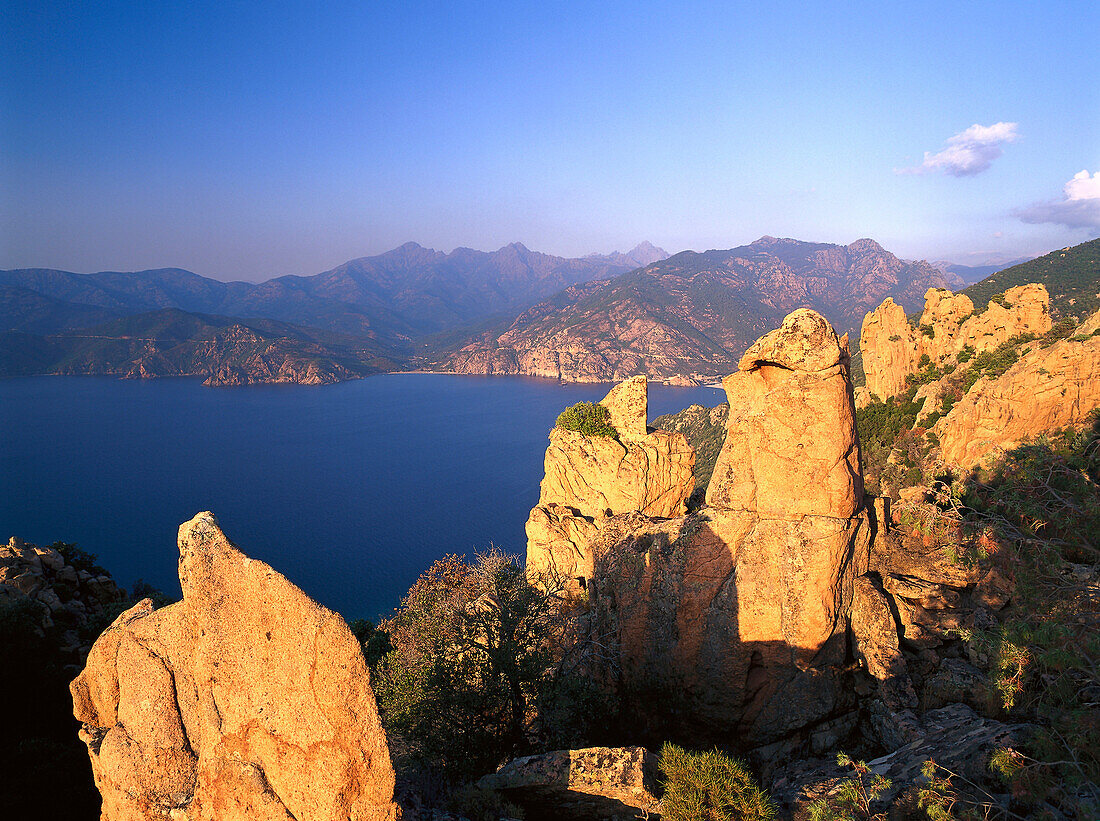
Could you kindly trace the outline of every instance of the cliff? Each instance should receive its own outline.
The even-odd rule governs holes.
[[[939,439],[943,459],[950,463],[967,467],[975,465],[991,456],[1013,448],[1047,431],[1081,425],[1100,405],[1100,336],[1084,327],[1074,338],[1060,339],[1049,346],[1033,345],[1000,376],[979,379],[931,430]],[[1099,310],[1092,320],[1092,324],[1100,323]]]
[[[808,727],[837,718],[850,708],[836,672],[843,660],[846,619],[855,576],[866,566],[872,527],[863,500],[846,345],[818,313],[800,309],[787,317],[780,328],[762,337],[741,357],[739,370],[724,382],[730,405],[725,441],[705,497],[709,507],[690,517],[681,516],[691,484],[684,482],[676,509],[646,510],[642,495],[622,499],[633,507],[614,509],[570,532],[572,554],[592,568],[588,585],[598,634],[609,636],[613,650],[602,675],[612,682],[638,722],[707,740],[735,732],[744,744],[801,743],[793,738]],[[528,567],[561,564],[560,547],[532,538],[528,546]],[[576,485],[599,484],[600,472],[580,463]],[[668,698],[676,705],[670,719]],[[548,478],[554,467],[548,455]]]
[[[225,537],[210,513],[203,513],[179,527],[180,577],[184,601],[154,611],[148,598],[120,615],[93,645],[85,669],[71,684],[74,708],[102,797],[104,821],[134,821],[138,819],[281,820],[394,819],[394,775],[360,646],[340,616],[320,606],[267,565],[244,555]]]
[[[0,376],[39,374],[76,375],[113,375],[125,378],[151,378],[169,376],[199,376],[208,385],[235,385],[269,383],[325,384],[359,377],[394,367],[392,362],[379,355],[379,346],[370,339],[358,339],[265,320],[236,320],[226,317],[191,314],[174,308],[122,318],[87,330],[45,335],[11,332],[0,334]]]
[[[638,516],[614,518],[589,546],[596,557],[597,617],[617,640],[620,690],[636,712],[657,725],[669,718],[655,715],[653,696],[673,697],[677,716],[667,731],[689,732],[697,739],[715,739],[734,732],[746,747],[778,742],[796,747],[812,734],[835,732],[850,706],[838,676],[854,578],[866,565],[872,527],[863,503],[846,348],[820,314],[800,309],[787,317],[780,328],[762,337],[741,357],[739,371],[723,381],[730,404],[726,438],[706,494],[707,508],[688,518],[663,521]]]
[[[955,361],[964,348],[972,354],[990,351],[1013,338],[1024,334],[1041,335],[1051,330],[1050,301],[1045,287],[1038,283],[1012,287],[997,301],[991,301],[984,312],[976,315],[972,301],[963,294],[954,294],[944,289],[930,289],[925,296],[925,306],[916,329],[909,323],[902,309],[889,298],[863,319],[860,341],[867,392],[864,403],[872,396],[885,399],[904,392],[909,376],[917,374],[923,357],[936,366]]]

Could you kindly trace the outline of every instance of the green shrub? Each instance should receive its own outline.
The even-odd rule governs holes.
[[[444,783],[457,783],[495,769],[507,757],[525,753],[530,720],[546,682],[545,672],[552,660],[552,645],[561,630],[561,586],[532,584],[523,568],[512,558],[495,549],[480,555],[472,565],[453,555],[439,560],[413,585],[396,615],[380,625],[393,649],[381,656],[372,669],[372,682],[385,728],[401,737],[408,755],[418,765],[437,774]]]
[[[1086,429],[1053,431],[1004,455],[996,464],[965,479],[959,506],[964,531],[991,540],[1016,581],[1011,604],[998,614],[999,622],[984,630],[960,630],[960,634],[977,653],[987,671],[989,689],[1006,713],[1034,723],[1038,727],[1021,749],[994,759],[993,766],[1019,799],[1056,804],[1067,817],[1100,817],[1100,712],[1095,709],[1096,693],[1100,691],[1100,636],[1094,626],[1100,622],[1100,602],[1085,592],[1088,576],[1100,562],[1100,418],[1094,415]]]
[[[869,490],[876,493],[879,489],[879,479],[886,467],[889,456],[902,434],[912,428],[924,404],[924,400],[914,401],[917,385],[913,383],[905,394],[882,401],[876,399],[869,405],[856,411],[856,423],[860,444],[863,472]]]
[[[108,571],[96,563],[97,555],[86,551],[74,544],[57,541],[48,546],[59,552],[67,564],[71,565],[77,570],[85,570],[95,575],[101,575],[108,574]]]
[[[850,767],[854,772],[854,776],[841,782],[835,793],[815,802],[808,808],[811,821],[867,821],[885,818],[885,814],[873,812],[873,804],[881,799],[885,792],[891,788],[891,781],[874,773],[865,761],[857,761],[841,751],[837,756],[837,766]]]
[[[1076,328],[1076,322],[1070,318],[1063,318],[1052,325],[1052,327],[1040,340],[1042,346],[1047,347],[1057,341],[1063,339],[1072,337],[1073,333]]]
[[[974,358],[976,352],[974,347],[968,344],[961,349],[957,355],[956,360],[960,365],[967,362]]]
[[[618,432],[611,423],[609,410],[604,406],[597,403],[585,402],[580,402],[563,411],[557,418],[556,426],[564,429],[578,432],[590,436],[605,436],[618,438]]]
[[[698,753],[687,751],[671,743],[664,743],[660,753],[659,765],[664,775],[665,792],[662,804],[662,817],[667,821],[767,821],[775,816],[776,808],[766,793],[760,789],[745,765],[717,750]]]
[[[367,664],[372,667],[384,656],[393,650],[389,635],[386,631],[378,628],[369,620],[359,618],[348,623],[349,628],[361,645]]]
[[[1002,375],[1019,360],[1020,356],[1019,346],[1037,338],[1031,334],[1022,334],[1016,336],[1000,345],[995,349],[983,352],[975,356],[971,365],[966,373],[962,387],[964,395],[981,378],[995,378]]]

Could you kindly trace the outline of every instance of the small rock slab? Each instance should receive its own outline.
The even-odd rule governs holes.
[[[504,792],[507,798],[523,807],[529,819],[572,819],[576,821],[598,821],[602,819],[633,819],[647,813],[652,817],[659,815],[660,805],[654,793],[656,787],[657,757],[642,747],[609,748],[595,747],[576,750],[561,750],[516,759],[506,764],[498,771],[479,780],[478,787]]]

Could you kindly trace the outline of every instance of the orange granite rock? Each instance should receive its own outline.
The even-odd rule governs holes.
[[[154,612],[148,599],[121,615],[93,646],[86,668],[71,685],[75,714],[88,747],[96,783],[103,796],[103,821],[170,818],[197,821],[261,819],[332,821],[394,819],[394,774],[360,646],[340,616],[317,604],[267,564],[247,557],[228,540],[210,513],[202,513],[179,528],[181,602]]]

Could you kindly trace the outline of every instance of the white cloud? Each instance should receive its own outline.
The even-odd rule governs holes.
[[[1063,198],[1033,204],[1024,208],[1015,210],[1013,214],[1023,221],[1032,224],[1051,223],[1073,228],[1100,229],[1100,171],[1091,175],[1087,170],[1082,170],[1066,183],[1063,189]]]
[[[994,160],[1002,155],[1002,144],[1018,140],[1017,122],[999,122],[988,126],[975,124],[948,139],[943,149],[936,153],[925,152],[922,164],[916,167],[896,170],[898,174],[915,174],[932,173],[941,170],[950,175],[959,177],[976,175],[988,169]]]

